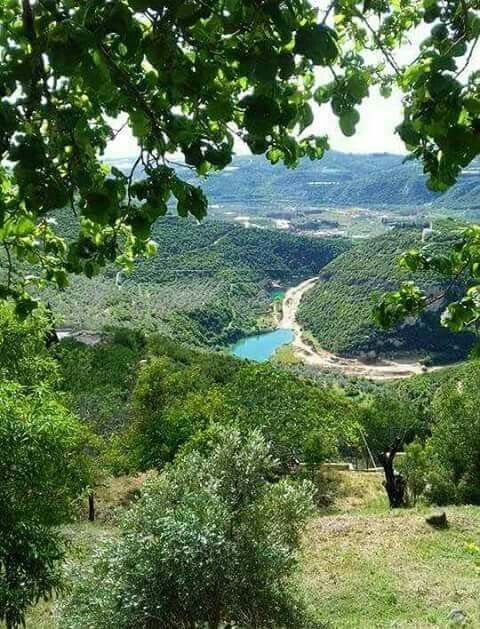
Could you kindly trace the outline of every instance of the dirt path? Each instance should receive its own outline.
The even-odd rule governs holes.
[[[341,357],[326,350],[312,347],[303,340],[303,330],[296,318],[299,305],[303,295],[315,285],[319,278],[313,277],[288,290],[284,298],[282,306],[282,315],[278,325],[282,328],[288,328],[294,331],[295,337],[292,346],[297,356],[306,364],[325,369],[331,369],[340,371],[346,375],[364,377],[379,380],[408,377],[412,375],[425,372],[426,368],[417,361],[413,360],[398,361],[384,360],[379,360],[373,363],[366,363],[358,359]]]

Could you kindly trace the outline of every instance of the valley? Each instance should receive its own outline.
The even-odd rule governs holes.
[[[460,481],[454,482],[449,454],[456,446],[457,433],[444,428],[459,415],[459,430],[477,417],[478,361],[463,361],[474,344],[473,334],[453,334],[441,327],[435,310],[385,333],[372,320],[372,295],[389,289],[410,276],[396,266],[399,254],[422,243],[423,223],[397,222],[394,209],[382,209],[394,222],[351,223],[349,230],[292,230],[262,222],[261,217],[241,222],[222,215],[199,222],[167,216],[156,221],[153,234],[159,250],[154,258],[138,261],[130,273],[119,273],[112,265],[95,278],[75,278],[68,290],[48,293],[60,340],[42,358],[52,371],[55,390],[90,440],[89,451],[95,466],[89,492],[76,507],[76,519],[61,531],[69,540],[63,576],[69,589],[55,600],[31,606],[26,626],[54,629],[62,624],[77,629],[100,608],[91,605],[92,598],[110,596],[104,571],[113,569],[100,558],[125,549],[137,536],[124,534],[142,508],[150,509],[151,499],[179,474],[174,520],[161,510],[170,498],[165,493],[151,512],[161,526],[142,543],[141,551],[173,526],[172,545],[176,557],[180,542],[189,554],[197,543],[182,539],[183,514],[200,508],[203,520],[194,520],[194,535],[205,541],[217,525],[216,515],[252,475],[253,463],[273,465],[257,477],[271,485],[280,509],[267,523],[275,523],[287,516],[300,527],[300,488],[310,486],[313,513],[299,535],[295,589],[311,621],[294,622],[289,626],[383,627],[390,623],[441,627],[456,605],[475,623],[479,615],[471,591],[475,584],[478,547],[469,519],[478,520],[478,509],[462,503],[476,500],[476,486],[467,483],[477,455],[466,456]],[[407,480],[404,509],[397,515],[391,512],[378,470],[381,455],[399,434],[404,435],[405,451],[397,465]],[[432,223],[431,247],[445,247],[465,223],[436,217]],[[433,503],[445,504],[449,527],[440,540],[425,522]],[[16,367],[9,317],[4,312],[4,364]],[[426,273],[421,284],[433,294],[444,289],[446,278]],[[272,461],[247,449],[265,443]],[[196,492],[223,491],[227,480],[227,501]],[[223,480],[212,482],[204,475],[217,465]],[[473,402],[455,399],[460,381]],[[466,591],[451,591],[450,575],[465,584]],[[439,581],[433,576],[440,562],[450,576]],[[148,556],[131,564],[142,570],[155,551],[149,547]],[[22,360],[17,377],[32,377]],[[433,466],[428,458],[433,448],[438,458]],[[277,498],[284,485],[289,498]],[[372,581],[365,585],[365,565]],[[192,560],[195,569],[204,559]]]
[[[295,336],[292,359],[320,369],[339,369],[348,374],[370,378],[404,377],[421,371],[433,363],[440,364],[464,359],[475,340],[471,334],[453,335],[440,326],[434,310],[389,332],[380,331],[372,319],[373,297],[410,277],[395,265],[399,254],[421,243],[422,230],[434,222],[435,242],[440,244],[463,224],[443,218],[448,214],[464,220],[474,218],[480,179],[477,167],[468,168],[456,186],[443,196],[427,191],[417,165],[388,154],[354,155],[329,152],[320,163],[303,162],[294,172],[279,166],[272,167],[256,157],[237,157],[225,171],[199,179],[185,173],[193,183],[200,183],[210,198],[209,217],[201,224],[169,215],[158,220],[152,235],[160,248],[155,258],[138,262],[131,273],[118,275],[113,267],[94,279],[77,278],[69,290],[48,295],[61,327],[98,332],[110,326],[123,326],[166,334],[193,346],[227,350],[245,338],[251,347],[251,336],[270,332],[275,329],[280,307],[275,288],[292,289],[310,278],[320,276],[319,281],[295,301],[297,324],[304,332]],[[423,286],[432,294],[441,290],[446,280],[426,275]],[[128,160],[115,160],[114,166],[127,173],[131,164]],[[293,328],[283,321],[281,328]]]
[[[5,629],[356,629],[480,627],[480,55],[480,0],[350,2],[299,0],[0,0],[0,626]]]
[[[361,377],[376,380],[384,380],[402,378],[425,372],[429,369],[415,359],[394,360],[370,360],[370,365],[367,360],[362,361],[358,359],[341,357],[318,346],[318,343],[309,343],[304,340],[304,330],[298,321],[298,311],[303,297],[321,281],[317,276],[306,280],[297,286],[288,290],[283,302],[282,316],[279,322],[279,328],[285,328],[293,330],[294,336],[292,343],[294,353],[304,364],[325,370],[331,370],[340,372],[345,375],[353,377]]]

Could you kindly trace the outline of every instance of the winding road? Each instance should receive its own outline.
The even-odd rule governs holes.
[[[300,302],[304,294],[309,290],[319,281],[319,277],[313,277],[288,290],[285,295],[282,306],[282,315],[277,327],[292,329],[295,335],[292,345],[294,352],[305,364],[324,369],[330,369],[340,371],[346,375],[382,380],[407,377],[425,372],[426,368],[417,361],[411,360],[380,360],[370,363],[364,362],[358,359],[341,357],[326,350],[314,347],[305,342],[303,338],[303,330],[297,319],[297,313]]]

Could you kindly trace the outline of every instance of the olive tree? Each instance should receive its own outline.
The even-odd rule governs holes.
[[[273,485],[269,481],[277,464],[269,454],[269,448],[258,432],[244,438],[238,432],[222,432],[211,446],[210,453],[203,455],[196,451],[179,458],[146,486],[139,501],[125,517],[120,536],[102,549],[94,563],[74,572],[72,595],[62,604],[61,626],[66,629],[93,627],[97,629],[140,627],[249,626],[302,626],[301,603],[293,593],[290,578],[295,565],[300,533],[312,508],[312,488],[309,483],[295,484],[285,479]]]
[[[392,390],[374,396],[364,407],[360,416],[360,423],[363,430],[363,440],[368,450],[368,455],[374,457],[383,467],[385,478],[383,483],[389,500],[390,508],[397,508],[405,506],[407,501],[405,477],[395,468],[395,457],[404,446],[415,437],[424,433],[425,429],[420,420],[418,409],[405,396],[395,395]]]

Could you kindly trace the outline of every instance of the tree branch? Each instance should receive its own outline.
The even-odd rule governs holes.
[[[382,43],[378,35],[375,30],[370,24],[364,15],[359,11],[355,9],[354,13],[365,25],[372,35],[374,40],[376,44],[383,54],[385,58],[394,71],[398,76],[401,74],[400,69],[392,56]]]

